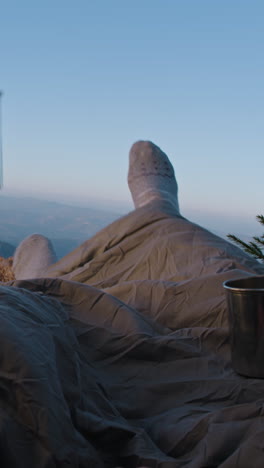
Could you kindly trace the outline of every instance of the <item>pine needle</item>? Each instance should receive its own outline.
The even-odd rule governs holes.
[[[264,247],[264,234],[261,236],[253,236],[253,240],[248,242],[248,243],[242,240],[238,237],[232,234],[228,234],[227,237],[234,243],[239,247],[241,248],[247,253],[262,262],[264,262],[264,255],[263,251]],[[259,223],[260,221],[260,224],[264,225],[264,215],[257,215],[256,218]]]

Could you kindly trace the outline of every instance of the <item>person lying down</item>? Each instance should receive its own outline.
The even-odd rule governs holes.
[[[39,234],[34,234],[21,242],[14,255],[13,268],[15,280],[0,286],[0,339],[2,346],[0,385],[0,438],[3,466],[28,467],[117,467],[194,468],[209,467],[233,468],[262,467],[264,462],[264,380],[248,379],[236,374],[231,366],[227,310],[223,282],[229,279],[264,274],[264,267],[237,247],[187,219],[180,213],[177,182],[171,162],[162,150],[150,141],[139,141],[132,146],[129,156],[128,185],[136,208],[103,229],[76,249],[58,261],[50,240]]]
[[[223,271],[233,270],[235,266],[240,269],[253,268],[254,272],[262,272],[263,268],[256,261],[251,259],[239,249],[229,243],[197,225],[187,220],[180,214],[178,198],[178,187],[173,167],[167,156],[159,147],[148,141],[139,141],[132,146],[129,156],[128,184],[135,207],[135,211],[120,219],[109,227],[99,233],[73,252],[58,262],[51,241],[42,235],[34,234],[25,239],[16,250],[13,262],[13,269],[16,279],[62,276],[82,282],[87,282],[76,276],[82,273],[77,268],[88,263],[95,259],[89,257],[86,263],[87,252],[82,255],[82,251],[86,251],[89,244],[96,242],[99,249],[99,241],[103,242],[104,233],[112,232],[113,239],[108,242],[116,243],[119,239],[118,232],[114,232],[116,226],[122,228],[122,241],[125,236],[130,238],[134,233],[124,229],[126,224],[131,228],[133,224],[138,225],[141,218],[150,219],[152,224],[155,217],[158,222],[146,234],[144,243],[141,235],[136,235],[135,239],[140,240],[140,245],[136,244],[133,248],[133,255],[138,254],[137,265],[140,261],[141,266],[137,271],[129,273],[129,279],[138,280],[158,280],[162,278],[170,280],[177,280],[187,279],[214,271],[219,273],[219,255],[221,258]],[[204,263],[202,272],[196,270],[195,262],[205,254],[205,248],[208,265]],[[155,261],[153,267],[149,268],[150,259],[155,258],[155,253],[158,249],[160,253],[160,262]],[[189,255],[192,251],[192,265],[188,257],[188,274],[183,257]],[[128,254],[124,252],[124,262],[128,262]],[[177,256],[177,266],[170,267],[175,261]],[[109,257],[109,266],[113,263]]]

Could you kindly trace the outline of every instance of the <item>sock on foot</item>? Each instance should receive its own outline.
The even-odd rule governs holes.
[[[129,162],[128,183],[135,207],[138,208],[154,200],[166,200],[173,204],[179,214],[178,189],[173,167],[165,153],[156,145],[149,141],[138,141],[132,145],[129,155]]]
[[[33,234],[22,241],[17,248],[14,254],[13,265],[13,271],[16,279],[31,279],[45,276],[45,271],[49,266],[57,261],[56,255],[50,240],[44,236],[37,234]]]

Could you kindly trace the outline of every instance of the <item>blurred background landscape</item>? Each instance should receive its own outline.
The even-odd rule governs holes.
[[[45,235],[51,239],[58,257],[62,257],[72,250],[107,224],[111,222],[119,216],[115,213],[98,209],[70,206],[65,204],[31,198],[27,197],[23,198],[10,197],[2,196],[0,204],[1,234],[0,243],[0,256],[7,257],[12,256],[16,246],[27,236],[34,233],[39,233]]]
[[[38,233],[46,236],[50,238],[53,244],[58,257],[60,258],[65,255],[98,232],[101,229],[124,214],[124,213],[112,210],[108,208],[103,209],[100,204],[97,206],[93,204],[85,206],[71,205],[63,203],[32,198],[33,197],[15,197],[0,195],[0,217],[1,221],[0,240],[0,256],[7,258],[12,256],[17,245],[26,237],[34,233]],[[213,213],[205,215],[200,211],[193,212],[189,211],[190,219],[226,239],[227,232],[225,230],[227,221],[226,216]],[[243,240],[248,241],[254,233],[261,233],[261,226],[252,220],[245,218],[244,223],[240,216],[233,216],[229,221],[229,226],[232,232],[240,235]],[[132,202],[127,211],[133,210]]]

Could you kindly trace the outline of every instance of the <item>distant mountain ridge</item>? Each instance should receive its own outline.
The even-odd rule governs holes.
[[[17,245],[27,236],[34,233],[40,233],[50,238],[53,244],[59,259],[74,249],[83,242],[91,237],[104,227],[121,216],[121,214],[92,206],[85,207],[75,206],[64,203],[41,200],[29,197],[23,197],[7,196],[0,192],[0,256],[7,258],[12,255]],[[226,234],[231,232],[237,235],[246,242],[250,240],[252,236],[240,233],[231,227],[227,227],[226,233],[221,228],[221,218],[217,224],[217,217],[215,220],[215,229],[207,225],[206,218],[201,224],[206,227],[217,235],[227,240]],[[191,214],[190,219],[194,218]]]
[[[7,196],[0,194],[0,245],[3,245],[4,257],[9,256],[9,253],[27,236],[34,233],[39,233],[49,237],[52,241],[57,254],[59,258],[65,255],[84,241],[92,236],[101,229],[119,217],[119,214],[101,209],[97,209],[90,207],[83,207],[73,206],[61,203],[36,199],[28,197],[20,198]],[[10,246],[9,250],[7,244]]]
[[[15,246],[10,244],[9,243],[0,241],[0,257],[8,258],[9,257],[13,256],[15,250]]]

